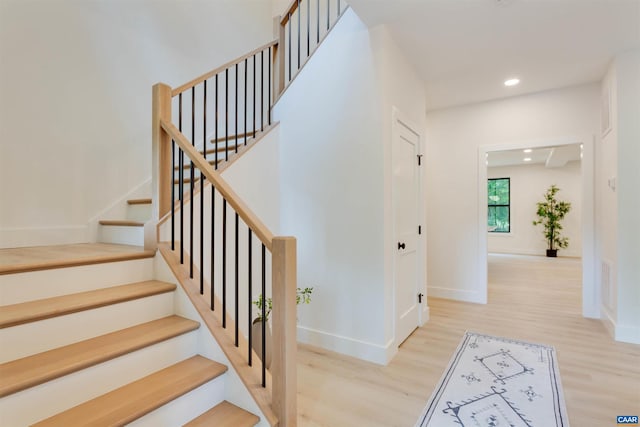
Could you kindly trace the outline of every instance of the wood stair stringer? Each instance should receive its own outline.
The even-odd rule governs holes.
[[[194,265],[194,279],[189,278],[189,270],[185,266],[190,265],[191,261],[188,254],[184,254],[184,265],[181,265],[177,252],[172,251],[170,244],[162,242],[158,244],[158,248],[165,261],[204,323],[215,339],[218,345],[265,417],[265,421],[271,426],[278,426],[278,419],[272,408],[271,394],[267,391],[271,389],[271,376],[268,370],[266,376],[267,390],[261,386],[261,369],[258,362],[248,367],[245,356],[248,350],[248,342],[241,333],[239,337],[239,346],[236,347],[230,332],[235,329],[235,321],[228,315],[226,320],[227,328],[223,328],[221,319],[220,310],[211,311],[208,304],[210,297],[208,286],[205,286],[204,296],[199,293],[199,272]],[[216,305],[221,307],[221,302],[216,298]],[[254,353],[254,360],[260,360]]]

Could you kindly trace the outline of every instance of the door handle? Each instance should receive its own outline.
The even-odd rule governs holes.
[[[398,250],[403,249],[405,249],[406,246],[404,242],[403,243],[399,242],[398,243]]]

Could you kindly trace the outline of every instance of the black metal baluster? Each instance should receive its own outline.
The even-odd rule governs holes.
[[[291,13],[289,13],[288,16],[288,23],[289,27],[288,34],[289,38],[288,43],[288,53],[289,53],[288,57],[288,61],[289,81],[290,81],[292,77],[291,70],[291,63],[292,59],[291,54],[291,45],[292,41],[291,28],[292,27],[291,20]]]
[[[248,365],[252,367],[252,232],[250,228],[248,228],[248,303]]]
[[[310,6],[311,0],[306,0],[307,2],[307,57],[309,56],[310,52]]]
[[[172,163],[171,170],[172,172],[170,177],[171,181],[171,250],[174,251],[175,249],[175,183],[174,185],[175,177],[175,172],[176,168],[175,161],[175,146],[176,148],[175,140],[172,139]]]
[[[190,240],[189,244],[191,261],[190,264],[190,278],[193,278],[194,252],[193,251],[194,229],[193,225],[194,221],[194,191],[195,169],[193,161],[190,160],[190,225]],[[192,146],[195,147],[195,87],[192,87],[191,120],[191,132]]]
[[[184,194],[184,153],[180,147],[179,154],[179,186],[180,208],[180,263],[183,264],[184,262]],[[182,132],[182,92],[179,95],[179,131]]]
[[[300,68],[300,64],[301,48],[300,49],[301,41],[301,15],[300,4],[300,0],[298,0],[297,12],[298,14],[298,30],[297,57],[297,65],[298,70]]]
[[[329,30],[330,26],[330,4],[331,0],[327,0],[327,30]]]
[[[317,38],[316,43],[319,44],[320,34],[320,1],[322,0],[317,0]]]
[[[337,17],[339,17],[341,13],[341,4],[340,0],[337,0]]]
[[[222,229],[222,303],[223,305],[222,310],[223,328],[226,328],[226,233],[226,221],[227,201],[223,196],[223,207],[222,216],[223,214]]]
[[[261,69],[260,67],[261,75],[261,80],[260,87],[261,93],[260,97],[261,107],[261,117],[260,121],[261,125],[261,131],[265,130],[264,129],[264,54],[264,50],[260,52],[261,60]]]
[[[212,182],[211,189],[211,252],[210,261],[211,265],[210,269],[211,277],[210,286],[211,290],[210,301],[210,309],[213,311],[215,308],[215,242],[215,188]]]
[[[205,178],[201,170],[200,175],[200,248],[200,294],[204,295],[204,180]],[[206,161],[207,156],[206,141],[207,143],[206,126],[207,121],[206,112],[207,90],[207,82],[206,79],[203,83],[203,140],[203,155]]]
[[[257,61],[255,53],[253,56],[253,136],[255,139],[256,131],[256,59]]]
[[[271,125],[272,118],[271,117],[272,115],[271,110],[272,112],[271,97],[271,47],[269,47],[268,54],[268,91],[267,90],[268,98],[268,125]]]
[[[215,76],[215,121],[214,125],[215,129],[214,141],[214,155],[215,169],[218,169],[218,133],[219,111],[218,104],[219,100],[218,91],[218,73]]]
[[[238,140],[239,136],[238,127],[238,65],[236,62],[235,67],[235,151],[236,154],[238,150]]]
[[[265,259],[266,257],[265,246],[266,245],[262,244],[262,311],[262,322],[261,327],[262,331],[262,353],[261,357],[262,363],[262,387],[266,387],[266,327],[267,323],[266,314],[266,303],[267,299],[266,292],[266,264]]]
[[[228,67],[225,71],[225,161],[228,161],[228,141],[229,143],[228,136],[229,138],[228,129],[228,79],[229,81],[228,73],[228,69],[229,71]]]
[[[247,132],[247,91],[248,69],[248,59],[245,59],[244,88],[244,145],[247,145],[247,137],[248,139]]]
[[[234,300],[235,304],[235,346],[238,347],[239,329],[239,216],[237,212],[235,214],[235,259],[234,263],[235,271],[235,296]]]

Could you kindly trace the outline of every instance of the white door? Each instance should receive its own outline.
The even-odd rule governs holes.
[[[395,116],[394,121],[393,156],[392,164],[393,170],[393,190],[394,228],[395,240],[394,244],[395,256],[394,278],[395,282],[396,343],[399,345],[419,326],[420,306],[418,302],[418,280],[419,276],[418,269],[419,264],[418,255],[418,228],[420,224],[418,216],[419,184],[418,158],[420,137],[417,132]]]

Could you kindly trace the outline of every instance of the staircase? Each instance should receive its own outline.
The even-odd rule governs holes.
[[[129,424],[154,426],[185,425],[255,426],[259,421],[258,417],[225,400],[228,394],[225,390],[227,366],[198,354],[200,322],[175,314],[176,284],[152,280],[154,259],[152,253],[143,258],[106,262],[98,258],[95,263],[77,267],[55,266],[32,272],[6,272],[0,278],[0,289],[3,304],[0,308],[0,379],[0,425],[10,427],[19,426],[122,425]],[[78,287],[91,289],[77,293]]]
[[[296,426],[296,246],[294,238],[274,236],[219,175],[273,129],[271,109],[348,7],[339,0],[317,1],[293,0],[280,19],[277,39],[175,89],[161,84],[154,86],[153,115],[153,197],[127,199],[125,217],[99,219],[98,241],[134,251],[130,256],[75,256],[62,263],[50,262],[0,269],[0,426],[136,425],[145,426]],[[263,323],[261,353],[256,354],[251,330],[252,302],[259,294],[273,298],[272,368],[260,362],[266,359],[266,327]],[[149,243],[149,229],[153,228],[157,235],[148,251],[133,250]]]

